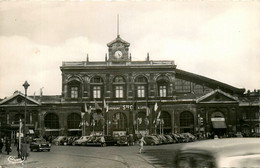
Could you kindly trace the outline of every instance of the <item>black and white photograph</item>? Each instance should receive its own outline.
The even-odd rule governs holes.
[[[66,0],[1,0],[0,5],[0,168],[122,168],[192,168],[253,167],[260,167],[260,2],[256,0],[241,1],[222,0],[218,1],[206,0]]]

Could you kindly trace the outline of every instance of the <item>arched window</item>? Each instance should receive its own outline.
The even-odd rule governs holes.
[[[78,129],[79,127],[80,121],[81,123],[81,118],[79,114],[73,113],[69,115],[67,119],[68,129]]]
[[[194,116],[191,112],[187,111],[183,111],[185,112],[181,112],[180,117],[180,129],[181,133],[189,132],[190,133],[194,133]]]
[[[211,118],[224,118],[224,116],[222,112],[214,112],[213,114],[212,112]]]
[[[96,76],[92,78],[91,79],[90,81],[91,85],[91,97],[94,99],[101,99],[103,96],[103,79],[100,77]]]
[[[160,76],[160,78],[159,76],[157,80],[158,92],[158,96],[161,97],[167,97],[169,87],[168,89],[169,80],[168,77],[164,76]]]
[[[202,94],[204,91],[204,89],[202,85],[197,84],[197,85],[194,86],[193,90],[195,94]]]
[[[80,82],[76,80],[73,80],[69,82],[68,85],[68,91],[70,98],[75,99],[79,98],[81,90],[80,88],[81,84]]]
[[[119,113],[115,113],[113,116],[113,128],[115,132],[115,130],[120,131],[125,131],[127,126],[127,119],[125,114],[121,112],[117,112]]]
[[[194,124],[194,117],[192,113],[188,111],[185,111],[181,113],[180,116],[180,126],[189,126]]]
[[[125,87],[126,83],[125,80],[122,76],[118,76],[116,77],[115,77],[113,81],[114,95],[115,98],[124,98],[125,96],[125,92],[126,88],[125,90],[126,86]]]
[[[46,128],[51,129],[59,129],[59,119],[57,115],[53,113],[50,113],[46,115],[44,119],[44,123]]]
[[[147,89],[148,85],[147,80],[144,76],[139,76],[135,78],[135,86],[136,94],[136,98],[145,98],[149,95],[146,94],[148,93],[147,91],[148,87]]]
[[[24,115],[22,114],[18,114],[20,113],[16,114],[15,113],[14,120],[14,124],[19,124],[20,119],[24,120],[22,119],[24,119]]]
[[[162,111],[161,114],[160,118],[163,119],[164,123],[164,127],[169,127],[170,129],[171,125],[171,116],[168,112],[164,111]]]

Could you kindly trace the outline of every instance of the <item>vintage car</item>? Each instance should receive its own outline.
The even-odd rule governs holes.
[[[104,136],[105,141],[105,145],[108,146],[112,146],[117,145],[117,139],[112,136]]]
[[[88,146],[100,146],[105,147],[106,146],[106,142],[104,136],[90,136],[90,137],[86,144]]]
[[[50,151],[51,147],[51,144],[44,139],[42,138],[35,138],[35,140],[34,138],[30,144],[30,150],[32,151],[34,150],[41,151],[45,150]]]
[[[151,145],[151,146],[155,145],[159,145],[160,144],[159,139],[155,136],[151,135],[147,135],[144,137],[144,141],[147,143],[144,145]]]
[[[117,141],[117,145],[122,146],[129,146],[129,141],[127,136],[120,136],[119,140]]]
[[[197,168],[206,167],[211,168],[234,167],[259,167],[260,163],[260,138],[227,138],[225,139],[219,139],[202,141],[186,144],[176,153],[174,161],[174,166],[180,168],[184,167],[186,168],[190,167]]]
[[[64,145],[64,141],[65,143],[67,141],[67,137],[65,136],[59,136],[55,138],[52,142],[53,144],[58,145]]]
[[[82,146],[86,145],[90,138],[90,136],[83,136],[73,142],[72,144],[73,146],[78,145],[82,145]]]

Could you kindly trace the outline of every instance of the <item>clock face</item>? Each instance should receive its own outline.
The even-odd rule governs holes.
[[[116,58],[121,58],[123,55],[121,51],[116,51],[114,55]]]

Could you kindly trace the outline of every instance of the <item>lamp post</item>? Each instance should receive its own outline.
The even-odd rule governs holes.
[[[27,94],[27,90],[30,85],[29,84],[26,80],[23,85],[23,86],[25,90],[25,105],[24,118],[24,135],[25,133],[24,137],[26,141],[26,135],[25,137],[26,133],[25,130],[26,132],[26,107],[27,103],[26,105]]]

